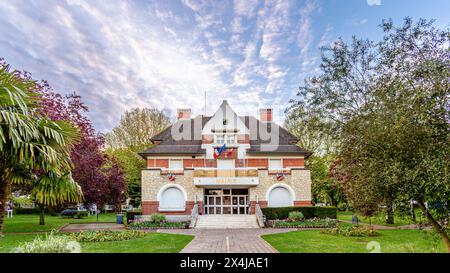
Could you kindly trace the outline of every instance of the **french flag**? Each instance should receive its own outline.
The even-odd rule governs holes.
[[[226,151],[226,144],[224,143],[222,147],[216,148],[214,148],[213,156],[215,160],[216,159],[217,159],[220,154]]]

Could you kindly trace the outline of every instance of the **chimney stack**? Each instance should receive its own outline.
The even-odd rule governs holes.
[[[183,119],[190,119],[191,117],[191,109],[187,108],[185,109],[177,109],[177,118],[178,120]]]
[[[273,117],[272,110],[271,108],[264,108],[259,110],[260,112],[260,121],[265,122],[272,122]]]

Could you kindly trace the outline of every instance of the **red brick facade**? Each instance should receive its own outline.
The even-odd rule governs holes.
[[[235,159],[235,166],[240,168],[245,167],[249,167],[268,168],[269,162],[267,158],[257,158],[241,159],[237,159],[237,148],[231,148],[226,150],[232,153],[228,154],[225,153],[219,156],[219,159]],[[194,168],[213,167],[217,167],[217,160],[212,159],[192,158],[183,159],[183,168]],[[283,158],[283,168],[289,169],[290,168],[300,168],[304,167],[304,158]],[[169,159],[147,159],[147,168],[169,168]]]

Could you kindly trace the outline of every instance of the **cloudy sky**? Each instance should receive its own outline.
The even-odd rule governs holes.
[[[0,57],[4,57],[14,68],[28,70],[37,79],[46,79],[60,93],[78,92],[90,109],[89,116],[98,130],[107,131],[117,124],[121,114],[127,109],[134,107],[158,107],[174,117],[176,108],[192,108],[194,114],[202,114],[204,110],[204,93],[207,93],[207,114],[211,114],[220,105],[222,99],[226,99],[241,114],[256,115],[258,108],[271,106],[283,110],[305,78],[317,72],[320,61],[318,47],[329,44],[340,35],[347,41],[352,35],[377,39],[381,34],[378,26],[383,18],[392,18],[399,23],[406,16],[436,19],[436,26],[450,27],[450,0],[422,1],[400,0],[259,1],[253,0],[204,1],[200,0],[143,1],[23,0],[0,0]],[[275,113],[277,121],[281,122],[283,117],[281,111]]]

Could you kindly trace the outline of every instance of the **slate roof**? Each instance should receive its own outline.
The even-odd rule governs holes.
[[[256,124],[256,138],[251,131],[250,148],[246,150],[248,154],[282,154],[301,155],[308,157],[312,153],[297,146],[297,138],[290,133],[285,129],[273,122],[268,123],[262,122],[251,116],[241,116],[240,118],[248,129],[251,124]],[[171,133],[172,126],[191,126],[191,136],[198,135],[197,139],[201,138],[201,130],[210,119],[212,117],[202,116],[198,116],[192,119],[178,121],[173,125],[167,128],[152,138],[155,144],[155,146],[149,148],[144,151],[139,153],[144,158],[149,155],[188,155],[205,154],[206,150],[201,148],[201,140],[174,140]],[[271,145],[267,135],[273,130],[278,130],[279,140],[277,145]],[[200,123],[201,120],[201,128],[196,132],[194,132],[196,122]],[[268,126],[260,131],[268,133],[259,134],[259,130],[260,126]]]

